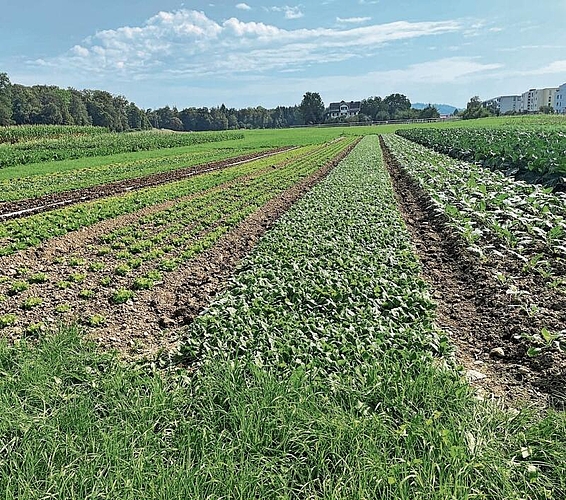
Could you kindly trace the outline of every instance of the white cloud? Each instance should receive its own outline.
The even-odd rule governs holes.
[[[558,74],[566,74],[566,60],[558,60],[552,62],[545,66],[532,70],[524,71],[519,74],[523,75],[535,75]]]
[[[166,78],[230,77],[253,72],[259,74],[272,70],[283,71],[296,71],[315,65],[366,57],[385,45],[398,41],[462,31],[462,25],[458,21],[412,22],[403,21],[354,27],[300,29],[290,30],[259,22],[244,22],[233,17],[220,23],[208,17],[202,12],[182,9],[174,12],[160,12],[138,27],[125,27],[97,32],[61,56],[45,60],[45,65],[91,75],[113,74],[116,70],[134,80]]]
[[[290,6],[286,5],[282,7],[275,6],[267,9],[276,12],[283,12],[286,19],[298,19],[304,17],[304,15],[300,9],[300,6]]]
[[[371,20],[373,18],[369,17],[354,17],[346,18],[336,17],[336,21],[340,23],[351,24],[357,24],[366,22]]]
[[[237,9],[243,10],[247,10],[248,11],[253,9],[247,4],[245,3],[238,3],[236,6]]]

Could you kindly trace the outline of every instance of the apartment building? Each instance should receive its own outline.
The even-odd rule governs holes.
[[[553,106],[554,110],[558,113],[566,113],[566,83],[559,86],[555,95],[554,105]]]
[[[550,106],[554,108],[557,91],[558,93],[558,88],[546,88],[544,89],[531,89],[522,94],[522,102],[521,111],[528,112],[538,112],[541,107]]]

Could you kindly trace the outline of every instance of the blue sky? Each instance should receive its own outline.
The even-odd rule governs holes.
[[[320,2],[284,0],[210,1],[138,0],[2,0],[0,23],[0,72],[7,72],[14,84],[52,84],[64,87],[104,89],[125,96],[143,108],[226,105],[231,107],[291,105],[299,103],[305,91],[319,92],[325,102],[356,99],[399,92],[407,95],[412,102],[434,102],[464,106],[473,94],[485,99],[499,95],[520,93],[532,87],[558,86],[566,81],[566,0],[540,0],[534,3],[521,0],[324,0]]]

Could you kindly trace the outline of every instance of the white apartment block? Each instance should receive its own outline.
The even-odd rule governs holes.
[[[559,86],[555,95],[554,106],[553,104],[554,110],[558,113],[566,113],[566,83]]]
[[[484,107],[489,108],[494,108],[498,110],[500,114],[503,114],[513,112],[520,112],[522,109],[522,96],[518,95],[508,95],[506,96],[501,96],[487,100],[482,103]]]
[[[499,97],[499,110],[501,114],[512,112],[520,112],[522,108],[522,96],[518,95],[510,95],[504,96]]]
[[[532,89],[522,94],[522,105],[521,110],[528,112],[538,112],[542,106],[550,106],[554,107],[555,101],[555,97],[558,91],[558,88],[547,88],[543,89]]]

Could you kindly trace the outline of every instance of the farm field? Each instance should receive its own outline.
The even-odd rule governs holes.
[[[62,498],[501,498],[560,498],[566,495],[565,347],[566,197],[430,150],[393,134],[397,126],[244,132],[194,145],[86,158],[6,167],[2,182],[21,187],[9,202],[68,191],[220,163],[217,169],[12,220],[0,222],[0,399],[0,487],[7,498],[46,498],[54,491]],[[510,119],[488,125],[508,130],[517,124]],[[433,124],[448,131],[453,124]]]

